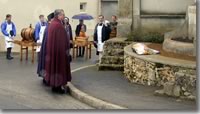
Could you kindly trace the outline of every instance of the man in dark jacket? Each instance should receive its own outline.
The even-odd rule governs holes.
[[[100,62],[102,55],[103,51],[103,47],[106,40],[107,41],[110,37],[111,29],[109,23],[109,22],[104,20],[104,16],[103,15],[99,15],[99,23],[96,25],[94,33],[94,45],[97,49],[97,55],[99,55],[99,62]]]

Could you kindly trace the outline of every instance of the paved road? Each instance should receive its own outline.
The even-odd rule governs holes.
[[[130,109],[163,109],[167,110],[167,109],[188,110],[195,110],[197,106],[195,102],[191,101],[181,101],[177,102],[177,99],[169,97],[166,97],[156,96],[153,94],[155,90],[160,89],[156,87],[149,87],[136,84],[132,84],[127,81],[128,80],[123,77],[123,73],[118,71],[98,71],[96,66],[88,68],[87,68],[73,73],[73,80],[72,82],[76,87],[84,92],[103,100],[129,108]]]
[[[14,55],[15,59],[11,61],[7,61],[4,54],[0,52],[0,109],[91,109],[93,108],[79,101],[68,95],[60,95],[52,93],[50,88],[43,86],[41,78],[37,77],[36,72],[37,63],[33,64],[29,60],[27,63],[26,61],[20,62],[19,59],[19,55]],[[95,57],[91,60],[77,59],[77,60],[71,63],[72,67],[72,70],[80,67],[85,65],[94,64],[94,61]]]

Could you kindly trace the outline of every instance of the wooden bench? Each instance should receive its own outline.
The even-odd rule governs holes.
[[[41,45],[42,44],[38,44],[34,42],[28,41],[19,41],[16,40],[12,42],[19,45],[20,45],[20,61],[23,61],[23,52],[25,49],[26,60],[28,60],[28,49],[31,48],[31,49],[32,53],[31,51],[32,57],[32,63],[34,63],[35,59],[34,60],[35,57],[36,47]]]

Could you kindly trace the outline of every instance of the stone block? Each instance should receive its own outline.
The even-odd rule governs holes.
[[[172,82],[166,82],[164,85],[164,93],[167,95],[172,96],[173,95],[174,83]]]
[[[174,96],[179,97],[181,94],[180,95],[181,91],[181,87],[177,85],[175,85],[173,91]]]
[[[164,95],[164,90],[157,90],[153,93],[156,95]]]

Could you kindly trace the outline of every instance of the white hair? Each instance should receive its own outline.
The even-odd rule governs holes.
[[[58,17],[59,14],[62,14],[60,13],[65,11],[62,9],[56,9],[54,12],[54,16],[57,17]]]

